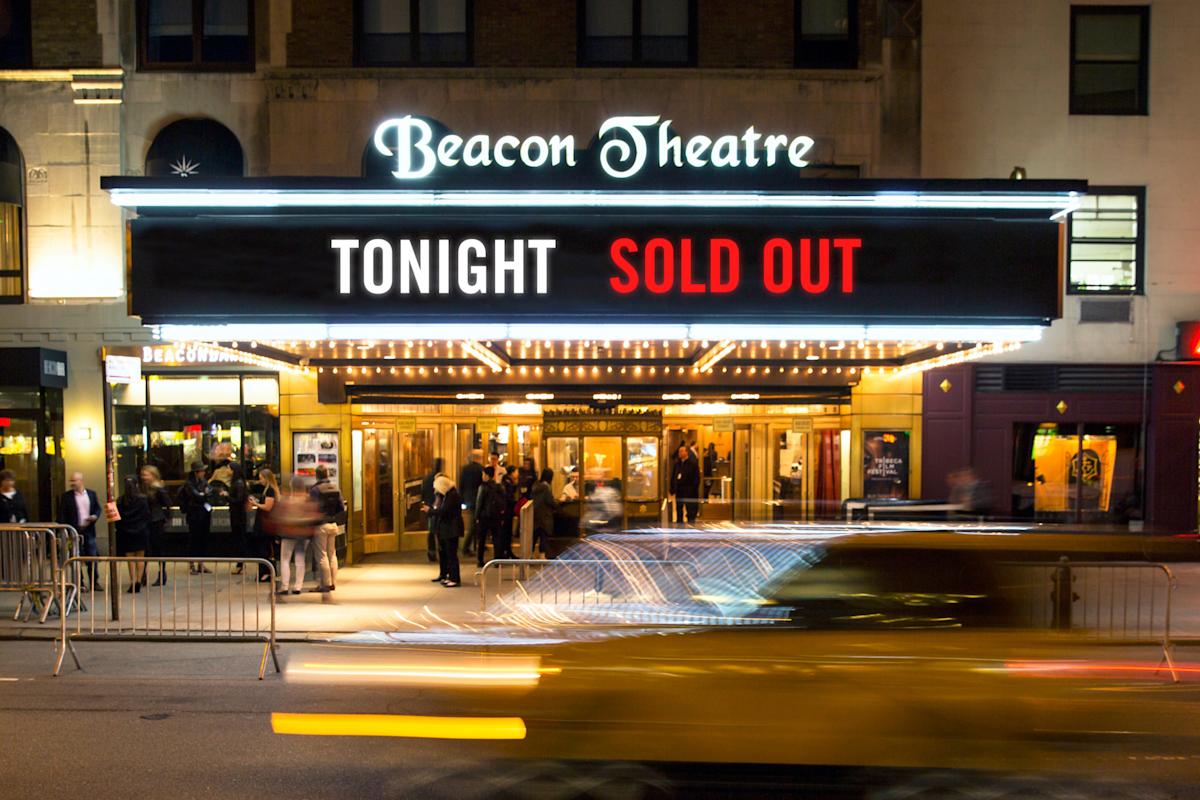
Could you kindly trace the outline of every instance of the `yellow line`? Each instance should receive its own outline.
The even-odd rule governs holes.
[[[375,736],[440,739],[501,740],[518,740],[526,738],[526,726],[520,717],[454,717],[360,714],[271,713],[272,731],[277,734],[337,736]]]

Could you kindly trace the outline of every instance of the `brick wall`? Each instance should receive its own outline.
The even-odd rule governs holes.
[[[293,67],[343,67],[353,65],[354,29],[354,4],[352,0],[293,0],[292,15],[292,27],[287,39],[287,63]]]
[[[702,67],[733,67],[790,68],[794,62],[794,2],[790,0],[744,0],[734,3],[723,0],[699,0],[697,11],[698,21],[698,64]]]
[[[505,66],[573,67],[577,60],[577,3],[573,0],[475,0],[474,7],[474,64],[482,67]]]
[[[96,0],[33,0],[31,7],[31,45],[32,65],[37,68],[95,66],[101,65],[101,40],[98,30]]]

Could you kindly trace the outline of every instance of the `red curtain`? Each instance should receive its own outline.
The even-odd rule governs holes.
[[[817,444],[817,471],[814,500],[816,518],[831,518],[840,516],[840,430],[823,430],[815,432],[819,437]]]

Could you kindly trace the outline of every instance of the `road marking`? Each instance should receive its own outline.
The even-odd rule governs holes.
[[[289,713],[276,713],[271,714],[272,731],[277,734],[339,736],[374,736],[416,738],[485,740],[520,740],[526,737],[526,726],[520,717],[452,717],[367,714]]]

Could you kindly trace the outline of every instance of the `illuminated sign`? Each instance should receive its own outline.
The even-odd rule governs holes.
[[[737,134],[680,136],[671,131],[672,121],[656,116],[616,116],[604,121],[597,132],[601,142],[596,155],[600,169],[609,177],[622,180],[637,176],[649,166],[659,169],[719,169],[789,166],[798,170],[809,165],[807,158],[815,143],[811,137],[759,132],[752,126]],[[408,115],[383,121],[376,129],[372,140],[376,152],[393,161],[392,176],[405,182],[431,177],[436,169],[495,167],[501,169],[514,168],[573,167],[582,162],[573,135],[526,136],[477,134],[465,137],[450,133],[436,134],[432,125],[424,119]]]
[[[141,380],[141,359],[135,357],[109,354],[105,358],[105,377],[109,384],[132,384]]]

